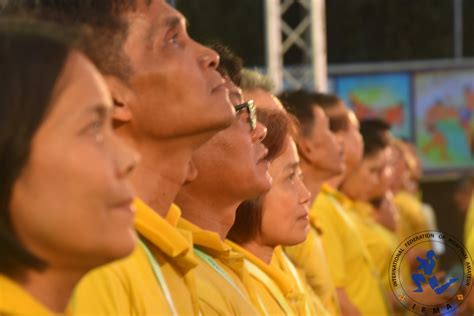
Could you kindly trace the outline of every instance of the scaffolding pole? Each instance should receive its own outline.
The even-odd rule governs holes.
[[[285,88],[300,88],[304,87],[320,91],[327,91],[327,64],[326,41],[325,4],[325,0],[265,0],[266,42],[266,60],[269,77],[273,80],[276,86],[276,90],[280,91]],[[303,52],[306,60],[301,62],[305,65],[303,72],[293,72],[291,66],[300,66],[298,65],[289,65],[285,64],[285,56],[294,46]],[[300,6],[301,13],[301,17],[295,27],[291,27],[289,22],[285,20],[284,16],[287,11],[291,9],[295,5]]]

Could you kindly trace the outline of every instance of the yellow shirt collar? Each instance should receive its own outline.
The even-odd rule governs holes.
[[[0,275],[0,315],[25,315],[46,316],[61,315],[51,312],[13,281],[6,276]]]
[[[354,201],[352,205],[352,209],[360,215],[364,217],[364,218],[372,216],[374,212],[374,208],[371,204],[364,201]]]
[[[192,249],[192,240],[188,240],[177,228],[176,225],[182,215],[179,207],[173,204],[170,208],[165,220],[163,218],[140,199],[136,198],[134,202],[134,206],[136,210],[134,225],[139,234],[145,238],[158,248],[182,269],[187,271],[195,267],[198,263],[194,257]]]
[[[231,247],[223,242],[218,234],[209,230],[205,230],[195,225],[184,218],[180,218],[178,222],[178,227],[184,230],[191,232],[193,237],[193,241],[194,245],[204,248],[204,250],[213,256],[221,256],[225,257],[229,256],[231,251]]]
[[[180,218],[178,222],[178,227],[183,230],[190,232],[192,235],[194,245],[199,247],[206,253],[212,257],[220,260],[236,274],[242,279],[245,273],[244,268],[244,257],[241,253],[234,251],[227,241],[222,241],[217,233],[203,229],[195,225],[184,218]]]
[[[291,281],[287,275],[282,271],[271,264],[267,264],[250,252],[244,248],[237,244],[231,241],[227,241],[232,248],[236,251],[244,255],[244,257],[255,265],[261,270],[268,275],[268,277],[274,281],[280,289],[285,296],[292,294],[293,290],[293,285]]]
[[[331,195],[337,199],[339,203],[343,206],[343,208],[347,209],[351,207],[353,202],[348,196],[338,190],[337,190],[333,188],[329,185],[325,183],[322,187],[322,192]]]
[[[345,210],[349,209],[352,205],[352,201],[343,193],[333,188],[325,182],[321,187],[321,191],[316,196],[313,201],[309,211],[309,217],[311,225],[317,230],[318,234],[322,234],[323,231],[319,224],[318,214],[318,208],[316,207],[317,201],[325,196],[331,196],[337,200]]]

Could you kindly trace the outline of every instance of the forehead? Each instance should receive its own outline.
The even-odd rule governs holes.
[[[129,27],[133,29],[139,28],[147,32],[148,37],[154,37],[167,29],[180,26],[180,25],[184,26],[186,23],[185,17],[178,11],[162,0],[154,0],[149,4],[144,1],[140,1],[135,11],[128,12],[127,17],[129,23]]]
[[[69,56],[64,69],[63,75],[60,77],[56,87],[57,96],[54,100],[54,112],[67,113],[71,114],[79,111],[83,109],[83,105],[93,105],[98,104],[111,105],[111,97],[108,89],[102,77],[98,71],[88,59],[81,53],[72,50]]]
[[[280,110],[284,109],[281,103],[275,96],[268,92],[261,89],[254,89],[250,90],[243,90],[245,102],[246,101],[253,99],[255,102],[256,107],[265,109]]]
[[[296,168],[299,161],[299,157],[297,152],[296,145],[292,137],[287,136],[285,143],[285,148],[283,152],[275,160],[271,162],[270,167],[270,172],[274,174],[281,172],[288,169]]]
[[[291,136],[288,136],[287,139],[287,147],[286,151],[288,151],[288,154],[290,158],[293,162],[298,162],[299,160],[299,158],[296,144],[294,140]]]

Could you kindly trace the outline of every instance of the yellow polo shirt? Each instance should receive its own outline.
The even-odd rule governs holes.
[[[231,241],[226,241],[232,248],[232,249],[245,256],[244,266],[250,274],[250,278],[244,279],[244,284],[254,305],[258,310],[260,315],[298,315],[298,312],[305,309],[300,307],[304,304],[304,296],[294,287],[290,278],[282,271],[274,266],[267,264],[257,257],[242,247]]]
[[[389,315],[390,313],[380,281],[378,274],[370,258],[368,251],[358,230],[346,207],[350,205],[350,200],[341,193],[336,191],[327,185],[323,185],[322,189],[316,198],[310,210],[311,215],[317,218],[323,232],[321,236],[325,253],[327,257],[332,278],[336,288],[343,288],[351,301],[364,316],[378,316]]]
[[[399,225],[397,234],[400,241],[402,241],[412,235],[424,231],[429,230],[428,221],[423,212],[421,202],[417,199],[415,195],[405,191],[399,191],[395,196],[394,201],[399,211],[400,217]],[[429,247],[428,243],[426,247]]]
[[[203,315],[257,315],[257,310],[253,307],[245,287],[241,280],[244,272],[244,256],[233,251],[230,246],[222,241],[217,233],[210,231],[204,230],[186,220],[181,218],[178,223],[179,228],[192,233],[196,257],[198,258],[199,264],[194,271],[197,291],[201,311]]]
[[[306,239],[303,243],[289,247],[284,247],[285,252],[298,269],[304,274],[309,285],[321,301],[326,310],[332,315],[340,315],[340,310],[334,284],[331,277],[326,256],[324,252],[320,235],[325,233],[321,229],[315,216],[310,214],[310,222],[311,226]]]
[[[193,254],[191,236],[181,232],[176,227],[176,223],[171,223],[160,216],[143,202],[137,199],[134,203],[136,210],[135,227],[144,242],[139,244],[131,255],[126,258],[97,269],[88,274],[79,284],[71,304],[71,308],[75,315],[91,316],[104,315],[198,315],[199,309],[192,271],[198,263]],[[180,217],[180,209],[173,204],[169,211],[170,218]],[[151,259],[148,255],[153,256],[164,280],[160,280],[155,271]]]
[[[350,213],[364,241],[376,269],[381,279],[382,284],[387,292],[391,291],[389,283],[389,269],[388,269],[393,253],[398,245],[398,239],[396,235],[375,221],[371,215],[373,212],[373,207],[368,203],[360,201],[355,201],[351,209]]]
[[[471,233],[466,241],[466,248],[468,251],[472,259],[474,260],[474,233]]]
[[[310,316],[314,315],[327,316],[333,316],[326,309],[319,298],[314,292],[307,281],[303,271],[297,269],[295,265],[291,261],[284,252],[281,246],[275,248],[272,260],[271,265],[285,273],[291,281],[293,286],[304,298],[304,303],[299,306],[300,310],[297,311],[298,315],[303,315]]]
[[[0,315],[5,316],[50,316],[59,315],[61,314],[56,314],[50,311],[22,288],[14,281],[7,277],[0,274]]]
[[[473,193],[468,211],[467,211],[465,223],[464,236],[465,236],[466,244],[471,235],[474,235],[474,193]],[[470,254],[474,257],[474,252]]]

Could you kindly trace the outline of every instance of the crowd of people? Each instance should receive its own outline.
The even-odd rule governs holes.
[[[387,122],[377,119],[359,121],[352,110],[336,95],[305,90],[286,91],[276,96],[271,80],[259,72],[243,68],[243,61],[222,43],[205,46],[188,37],[185,17],[163,0],[12,0],[4,2],[0,16],[0,160],[2,164],[0,192],[0,315],[300,315],[373,316],[410,314],[391,292],[389,270],[392,253],[401,242],[415,233],[437,229],[432,210],[418,196],[422,167],[411,144],[394,137]],[[474,205],[472,201],[465,225],[465,245],[474,254]],[[472,294],[457,310],[458,315],[471,315],[474,311]],[[419,270],[416,253],[406,259],[407,272]]]

